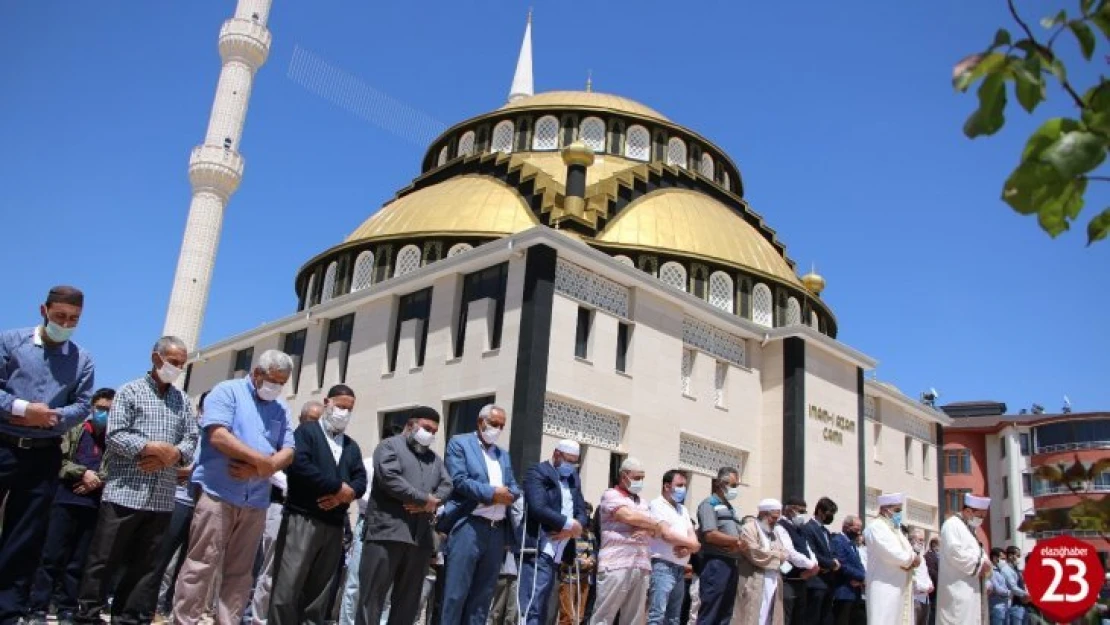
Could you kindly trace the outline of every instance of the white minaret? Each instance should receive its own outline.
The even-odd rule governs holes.
[[[163,333],[181,338],[191,351],[196,349],[209,292],[210,282],[220,236],[224,208],[241,181],[244,164],[239,148],[254,75],[267,58],[272,37],[266,26],[272,0],[239,0],[234,16],[223,24],[220,31],[219,46],[222,66],[204,144],[193,148],[189,163],[189,176],[193,191],[183,241],[177,266]]]
[[[511,102],[534,94],[531,30],[532,22],[532,13],[529,9],[524,36],[520,50],[508,101]]]

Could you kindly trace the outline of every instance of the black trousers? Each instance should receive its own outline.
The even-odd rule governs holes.
[[[269,609],[266,622],[276,625],[297,625],[301,623],[322,623],[329,619],[328,611],[332,600],[333,581],[343,557],[343,528],[287,510],[286,510],[276,542]]]
[[[98,508],[93,506],[71,505],[56,505],[52,507],[46,544],[41,564],[36,576],[30,597],[30,613],[44,616],[53,602],[59,617],[73,618],[78,607],[78,591],[86,559],[97,522]]]
[[[173,576],[163,601],[162,605],[157,606],[161,613],[168,614],[172,611],[174,588],[177,576],[185,559],[184,552],[188,544],[191,524],[195,507],[176,501],[168,528],[161,542],[154,569],[152,590],[157,596],[160,591],[161,582],[175,554],[179,554]]]
[[[112,604],[112,622],[123,624],[148,624],[153,620],[157,599],[158,586],[154,576],[157,556],[173,513],[136,510],[105,501],[101,506],[96,530],[93,538],[79,592],[79,611],[75,622],[97,624],[101,622],[100,615],[106,605],[113,571],[120,570],[122,575],[116,587]]]
[[[866,603],[862,600],[855,600],[851,601],[833,601],[833,613],[834,625],[866,625],[867,621],[866,608]]]
[[[807,590],[806,580],[783,580],[783,591],[784,621],[785,625],[805,625],[809,622],[806,620]]]
[[[817,588],[810,586],[807,591],[805,615],[805,623],[815,625],[830,625],[832,614],[832,592],[827,588]]]
[[[389,625],[412,625],[419,613],[421,590],[434,551],[430,549],[424,549],[406,543],[394,542],[364,541],[359,568],[360,595],[355,625],[379,625],[386,596],[391,587]]]
[[[0,501],[5,501],[0,542],[0,625],[13,625],[26,613],[31,585],[40,561],[47,534],[47,523],[56,490],[61,463],[60,443],[34,449],[19,449],[4,441],[0,441]]]

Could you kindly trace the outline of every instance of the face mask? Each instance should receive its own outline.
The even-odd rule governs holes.
[[[482,431],[482,438],[486,443],[491,445],[496,444],[502,432],[502,428],[491,427],[487,426]]]
[[[266,381],[263,381],[261,388],[257,389],[257,396],[263,401],[272,401],[278,398],[282,392],[283,386],[278,384]]]
[[[825,516],[821,521],[823,525],[828,525],[832,524],[833,520],[834,520],[835,514],[830,513]]]
[[[52,321],[47,321],[45,328],[45,332],[50,341],[57,343],[68,341],[76,329],[76,327],[64,327]]]
[[[800,527],[804,525],[808,522],[809,518],[808,514],[796,514],[792,520],[795,526]]]
[[[915,552],[919,554],[920,554],[924,553],[925,549],[925,545],[922,543],[914,543],[913,547]]]
[[[182,372],[183,370],[163,360],[163,365],[157,369],[156,373],[159,380],[165,384],[173,384]]]
[[[634,480],[630,481],[628,488],[629,493],[638,494],[642,491],[643,487],[643,479],[638,480]]]
[[[93,414],[92,420],[94,425],[99,428],[103,428],[106,426],[108,419],[108,411],[102,410],[96,410]]]
[[[556,468],[561,477],[568,478],[574,475],[576,469],[575,465],[565,460]]]
[[[435,440],[435,434],[426,430],[422,427],[418,427],[412,434],[413,441],[420,446],[427,448],[431,447]]]
[[[854,530],[844,530],[844,535],[850,540],[854,541],[859,537],[859,532]]]
[[[982,525],[983,519],[978,517],[974,517],[968,521],[968,525],[973,529],[978,529]]]
[[[329,406],[325,415],[324,420],[326,427],[333,433],[340,433],[344,432],[348,425],[351,417],[349,410],[336,407],[337,406]]]
[[[900,511],[893,514],[891,518],[891,521],[896,528],[900,527],[902,522],[902,512]]]
[[[732,501],[738,498],[739,492],[739,487],[729,487],[726,491],[726,500]]]
[[[683,503],[685,499],[687,492],[687,487],[675,487],[672,492],[672,497],[676,503]]]

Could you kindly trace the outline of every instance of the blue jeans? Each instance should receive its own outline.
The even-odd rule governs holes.
[[[350,554],[347,559],[347,573],[341,601],[341,607],[338,621],[339,625],[354,625],[358,609],[359,595],[359,569],[362,552],[364,524],[364,517],[360,515],[354,530],[354,539]],[[385,625],[388,621],[390,604],[387,596],[381,617],[381,624]]]
[[[517,598],[519,609],[523,613],[526,609],[525,620],[526,625],[539,625],[546,622],[549,608],[549,600],[553,590],[556,579],[556,565],[551,557],[544,553],[537,556],[528,556],[524,558],[521,564],[518,577]]]
[[[1025,625],[1026,609],[1025,605],[1015,603],[1009,608],[1007,625]]]
[[[444,550],[445,566],[444,592],[440,625],[485,625],[487,620],[497,579],[505,559],[506,520],[494,525],[488,520],[474,515],[456,524],[451,532]]]
[[[680,617],[684,596],[684,589],[685,567],[660,559],[653,559],[648,604],[648,625],[679,625]]]
[[[1007,602],[1003,601],[991,602],[989,605],[989,615],[990,625],[1007,625],[1008,613],[1009,607]]]

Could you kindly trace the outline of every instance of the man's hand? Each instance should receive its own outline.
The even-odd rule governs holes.
[[[577,538],[581,536],[583,532],[583,528],[576,520],[572,520],[572,525],[569,531],[571,538]]]
[[[177,470],[177,478],[178,484],[183,486],[187,484],[192,475],[193,467],[192,465],[185,467],[179,467]]]
[[[984,579],[988,578],[991,574],[993,570],[993,565],[989,562],[985,562],[983,566],[979,576]]]
[[[317,503],[322,510],[331,510],[341,505],[348,504],[355,499],[355,493],[351,487],[344,482],[338,492],[318,498]]]
[[[79,481],[75,484],[72,490],[75,494],[84,495],[92,492],[100,488],[103,484],[98,475],[94,472],[90,470],[86,470]]]
[[[801,579],[809,579],[819,574],[820,570],[819,566],[815,564],[811,568],[804,571],[801,575]]]
[[[674,556],[677,558],[684,558],[690,555],[690,549],[686,547],[682,546],[675,546],[673,549]]]
[[[339,491],[334,496],[342,503],[349,504],[356,498],[356,494],[352,487],[345,483],[343,483]]]
[[[233,479],[243,481],[258,477],[256,465],[238,460],[234,459],[230,459],[228,465],[228,470],[229,474]]]
[[[863,586],[863,583],[856,580],[850,580],[849,585],[853,588],[858,588]]]
[[[41,428],[51,428],[57,425],[59,413],[58,410],[51,408],[45,404],[36,402],[28,404],[22,417],[18,417],[14,416],[10,417],[9,422],[18,426]]]
[[[556,542],[569,539],[573,537],[570,530],[563,530],[558,532],[548,534],[550,542]]]
[[[750,546],[746,542],[739,538],[737,538],[736,546],[735,551],[747,556],[750,552]]]
[[[833,564],[833,571],[838,571],[841,567],[839,560],[834,559]]]
[[[173,445],[166,442],[148,442],[140,452],[140,469],[149,472],[160,470],[164,468],[174,466],[180,459],[180,451]],[[150,462],[143,462],[150,460]]]
[[[146,473],[155,473],[163,470],[166,466],[161,458],[156,455],[146,455],[141,456],[137,464],[140,470]]]
[[[503,505],[510,505],[514,503],[515,497],[507,487],[502,486],[495,488],[492,500],[492,504]]]
[[[405,511],[411,514],[418,514],[423,513],[430,514],[434,514],[441,502],[439,499],[431,495],[429,495],[425,503],[422,504],[414,502],[404,503],[403,507]]]
[[[922,561],[922,557],[919,555],[915,555],[912,566],[912,568],[916,568],[920,565]]]
[[[278,471],[278,469],[273,460],[273,456],[263,456],[254,463],[254,468],[258,477],[264,479],[268,479]]]

